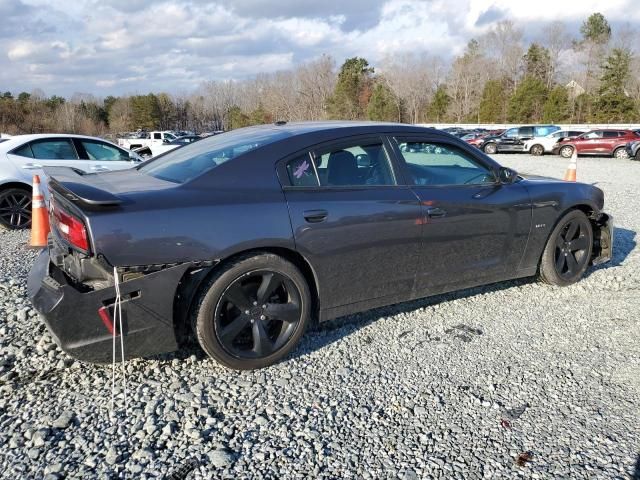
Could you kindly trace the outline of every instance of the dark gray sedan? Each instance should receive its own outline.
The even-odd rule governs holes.
[[[48,249],[38,257],[29,279],[29,294],[59,345],[76,358],[93,362],[111,361],[113,336],[122,336],[126,358],[174,351],[192,331],[207,354],[228,367],[243,369],[261,368],[282,359],[295,345],[313,319],[324,320],[385,305],[502,280],[536,275],[554,285],[569,285],[579,280],[590,264],[610,260],[612,251],[612,220],[603,210],[603,192],[594,186],[551,179],[525,177],[499,165],[477,149],[444,132],[410,125],[338,122],[286,124],[282,122],[228,132],[179,148],[128,171],[88,174],[67,168],[50,169],[52,231]],[[117,288],[120,292],[123,322],[114,322]]]

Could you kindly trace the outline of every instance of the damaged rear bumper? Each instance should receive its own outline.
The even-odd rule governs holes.
[[[594,243],[592,263],[593,265],[597,265],[608,262],[613,258],[614,226],[614,221],[613,216],[603,213],[594,223]]]
[[[70,355],[80,360],[95,363],[106,363],[111,361],[113,356],[113,337],[107,321],[100,316],[99,310],[105,306],[113,320],[113,307],[116,294],[113,286],[93,290],[83,291],[72,284],[62,270],[51,262],[49,254],[46,250],[40,254],[32,268],[28,281],[28,293],[36,310],[40,313],[57,344]],[[177,286],[188,265],[181,264],[120,283],[125,358],[139,357],[174,351],[179,347],[173,317],[174,300]],[[119,338],[116,343],[116,358],[121,358]],[[116,333],[120,333],[117,324]]]

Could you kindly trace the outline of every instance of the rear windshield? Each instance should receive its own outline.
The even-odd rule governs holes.
[[[177,183],[185,183],[226,162],[250,151],[288,136],[287,132],[277,129],[251,128],[245,128],[210,137],[184,146],[171,151],[147,162],[138,167],[139,170],[157,178]]]

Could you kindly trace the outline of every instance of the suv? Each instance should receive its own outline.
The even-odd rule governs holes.
[[[578,154],[613,156],[617,158],[630,158],[626,149],[627,143],[638,140],[640,140],[640,135],[632,130],[599,129],[587,132],[575,138],[563,140],[553,146],[553,154],[559,153],[562,157],[567,158],[571,157],[575,149]]]
[[[478,145],[485,153],[490,154],[501,152],[518,152],[524,150],[524,142],[535,137],[542,137],[561,129],[554,125],[530,125],[506,129],[502,134],[488,136],[484,138],[482,144]]]
[[[535,137],[524,142],[523,150],[528,152],[533,155],[538,156],[552,152],[554,145],[561,140],[578,136],[585,132],[584,128],[583,130],[559,130],[542,137]]]

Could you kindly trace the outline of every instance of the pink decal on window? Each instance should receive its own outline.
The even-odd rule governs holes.
[[[294,172],[294,176],[298,179],[302,177],[305,172],[309,169],[310,164],[306,160],[296,168]]]

